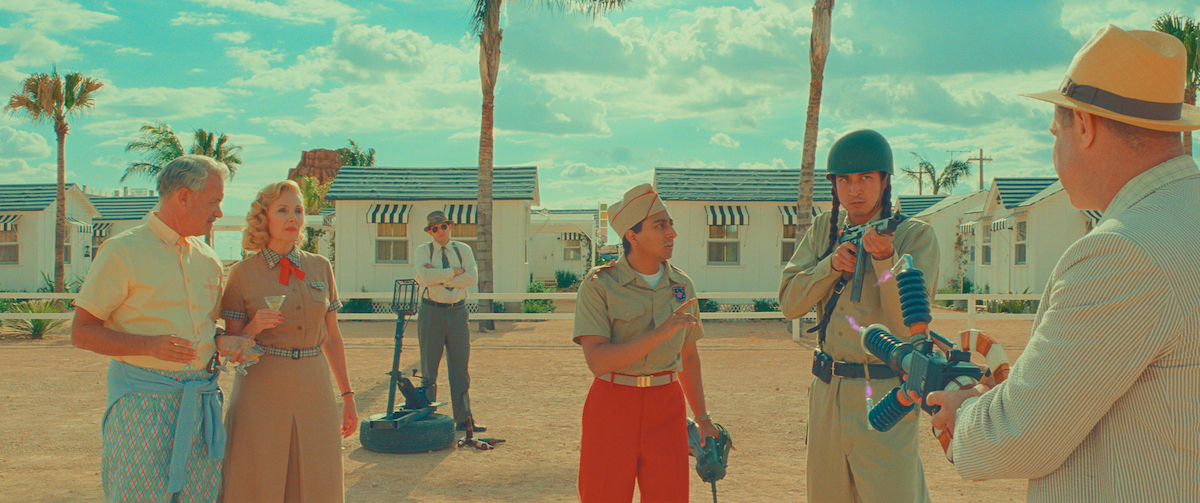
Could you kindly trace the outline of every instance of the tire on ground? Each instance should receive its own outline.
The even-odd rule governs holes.
[[[446,415],[434,413],[396,429],[386,428],[370,428],[370,417],[360,423],[360,441],[363,447],[371,451],[387,453],[421,453],[449,448],[455,441],[454,420]]]

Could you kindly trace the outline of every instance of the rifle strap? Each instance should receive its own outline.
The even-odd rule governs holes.
[[[826,339],[826,330],[838,301],[846,285],[849,281],[845,275],[842,275],[835,285],[830,299],[826,303],[821,317],[817,325],[807,331],[806,333],[818,332],[819,337],[818,348],[823,352],[823,345]]]

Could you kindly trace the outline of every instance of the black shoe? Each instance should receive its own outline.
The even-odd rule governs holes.
[[[488,429],[485,425],[478,424],[474,424],[473,432],[477,433],[484,432]],[[456,431],[466,431],[466,424],[456,426]]]

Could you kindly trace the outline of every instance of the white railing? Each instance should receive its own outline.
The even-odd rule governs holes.
[[[1041,294],[937,294],[934,300],[965,301],[969,308],[964,312],[937,312],[936,319],[967,319],[968,328],[974,328],[975,319],[1033,320],[1034,313],[981,313],[976,306],[977,301],[1024,301],[1041,299]],[[501,301],[547,300],[574,300],[576,293],[491,293],[487,294],[470,294],[469,299]],[[530,320],[573,319],[574,313],[471,313],[469,320]],[[742,320],[785,319],[780,311],[760,312],[747,311],[743,312],[701,312],[701,319],[735,319]],[[777,292],[701,292],[698,297],[712,300],[776,298]],[[0,292],[0,299],[76,299],[77,293],[40,293]],[[355,299],[367,299],[380,303],[391,303],[392,292],[347,292],[339,295],[343,302]],[[0,319],[73,319],[73,313],[0,313]],[[349,313],[339,312],[338,320],[357,321],[367,320],[388,321],[397,320],[395,313]],[[798,329],[799,320],[794,320],[794,329]],[[806,318],[814,318],[816,313],[809,313]]]

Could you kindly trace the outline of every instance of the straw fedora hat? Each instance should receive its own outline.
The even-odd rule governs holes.
[[[1170,35],[1154,31],[1125,31],[1112,24],[1099,30],[1075,56],[1059,89],[1025,96],[1152,130],[1179,132],[1200,129],[1200,109],[1182,102],[1187,69],[1186,50],[1179,40]]]

